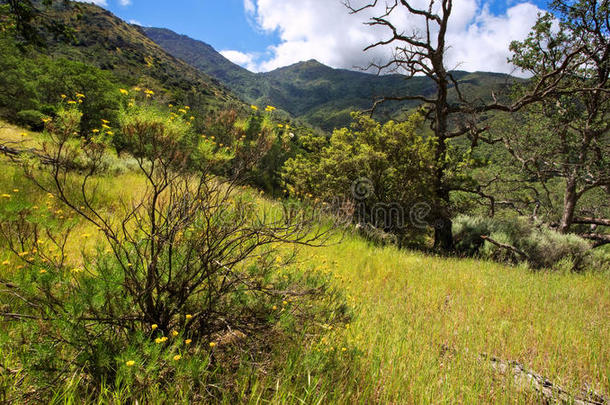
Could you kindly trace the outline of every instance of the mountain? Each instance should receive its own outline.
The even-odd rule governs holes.
[[[45,52],[54,57],[61,57],[86,63],[110,72],[123,84],[144,86],[157,89],[169,100],[181,101],[196,106],[218,107],[228,102],[238,102],[237,98],[217,79],[171,55],[150,39],[140,27],[125,22],[108,11],[92,4],[72,2],[57,2],[51,7],[44,10],[47,17],[68,27],[72,34],[66,39],[59,39],[48,33],[44,36],[49,40]]]
[[[314,60],[299,63],[264,73],[253,73],[231,62],[206,43],[176,33],[168,29],[152,28],[142,28],[145,34],[169,53],[219,80],[247,102],[262,105],[271,104],[288,112],[293,116],[304,120],[312,125],[328,130],[349,124],[351,111],[369,109],[375,99],[381,96],[395,96],[420,94],[427,95],[435,90],[431,79],[423,77],[415,77],[408,80],[403,75],[375,75],[368,73],[328,67]],[[499,91],[509,80],[516,80],[505,74],[478,72],[473,73],[454,71],[454,77],[460,82],[462,91],[465,95],[473,99],[490,97],[492,90]],[[384,105],[376,114],[379,119],[389,119],[401,114],[401,110],[409,110],[417,106],[418,102],[392,102]]]

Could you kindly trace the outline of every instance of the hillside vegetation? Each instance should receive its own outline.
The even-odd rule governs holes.
[[[278,269],[278,276],[293,279],[309,274],[324,279],[344,296],[351,313],[351,320],[344,325],[329,324],[311,335],[296,337],[295,343],[274,346],[272,353],[273,367],[244,363],[234,374],[234,382],[215,394],[217,400],[256,403],[263,400],[273,403],[365,402],[434,402],[493,403],[538,401],[540,397],[535,389],[515,378],[513,374],[500,372],[482,355],[486,354],[507,361],[517,361],[527,369],[544,376],[570,393],[582,397],[581,391],[610,392],[610,351],[606,343],[610,338],[607,315],[610,310],[610,291],[607,271],[582,274],[543,271],[534,273],[524,267],[508,267],[492,262],[434,257],[389,247],[378,247],[349,232],[336,238],[328,247],[299,249],[297,262]],[[156,401],[197,398],[201,395],[176,382],[165,388],[152,382],[146,392],[138,391],[134,379],[145,378],[150,367],[136,347],[121,359],[139,359],[135,366],[121,369],[120,380],[109,382],[94,400],[123,401],[140,397]],[[33,382],[27,374],[22,380],[19,344],[31,344],[28,337],[20,336],[14,320],[6,320],[0,342],[3,355],[2,398],[12,398]],[[5,159],[2,163],[1,190],[22,201],[44,204],[45,195],[37,192]],[[101,185],[109,205],[117,192],[135,194],[141,191],[145,180],[129,170],[122,175],[103,178]],[[72,267],[81,265],[79,251],[92,249],[103,240],[91,225],[79,220],[75,234],[90,237],[69,240],[66,253]],[[49,389],[53,404],[84,400],[84,381],[77,376]],[[26,141],[35,146],[42,135],[4,124],[0,132],[1,141]],[[0,253],[5,278],[24,269],[12,266],[14,262],[5,245]],[[300,301],[276,304],[283,311],[297,310]],[[180,351],[186,362],[190,356],[206,356],[212,353]],[[214,375],[198,374],[201,384],[212,383]],[[263,206],[276,205],[273,201],[257,198],[257,204]],[[232,348],[228,345],[215,352],[219,356]]]
[[[69,2],[56,2],[53,6],[45,9],[45,18],[63,26],[65,35],[55,35],[47,30],[46,25],[35,21],[36,27],[45,42],[44,47],[27,47],[24,55],[10,39],[3,39],[3,75],[6,79],[4,85],[9,92],[1,101],[7,109],[12,110],[13,120],[19,108],[30,111],[48,112],[58,100],[59,95],[86,91],[93,97],[92,87],[101,88],[95,96],[97,100],[86,100],[87,104],[92,103],[105,104],[106,108],[111,108],[112,101],[103,94],[111,88],[128,88],[136,86],[156,92],[159,99],[167,103],[178,103],[206,111],[225,109],[230,105],[243,109],[243,104],[218,81],[168,54],[146,36],[138,27],[128,24],[107,11],[92,4]],[[30,99],[38,99],[39,103],[30,103]],[[19,82],[24,88],[16,88]],[[198,127],[202,127],[203,123],[197,122]]]
[[[403,9],[439,27],[437,41],[391,34],[403,47],[395,66],[413,77],[334,69],[312,60],[264,73],[252,73],[229,62],[208,45],[170,31],[128,24],[96,5],[59,0],[0,1],[0,403],[100,404],[235,403],[309,404],[522,403],[608,404],[610,395],[610,116],[610,9],[592,0],[555,0],[524,41],[511,43],[512,63],[533,74],[529,81],[491,73],[448,71],[442,46],[453,2],[442,0],[438,19],[426,8],[414,13],[402,1],[371,22],[389,27],[386,16]],[[378,95],[399,95],[410,101],[385,105],[372,116],[363,112]]]

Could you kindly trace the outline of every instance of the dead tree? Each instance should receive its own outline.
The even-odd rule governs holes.
[[[375,68],[380,73],[391,71],[405,74],[407,80],[415,76],[427,76],[434,85],[434,91],[429,94],[386,96],[374,102],[373,110],[380,104],[387,101],[419,101],[423,107],[437,142],[435,154],[434,181],[433,187],[436,200],[433,204],[433,224],[435,231],[435,247],[445,250],[453,250],[452,224],[450,210],[450,193],[455,190],[466,191],[464,187],[448,177],[448,143],[457,138],[468,138],[473,148],[481,142],[499,142],[486,136],[488,127],[481,123],[480,114],[492,111],[513,112],[550,94],[558,87],[572,62],[582,49],[572,49],[555,68],[538,77],[533,86],[519,98],[511,102],[505,102],[495,94],[491,94],[491,103],[478,99],[468,99],[461,91],[460,84],[448,66],[446,38],[453,6],[453,0],[430,0],[425,7],[418,7],[410,0],[388,0],[384,2],[377,0],[358,6],[347,0],[345,4],[353,14],[383,7],[378,16],[371,17],[367,24],[372,27],[381,27],[389,31],[389,37],[367,46],[365,50],[388,46],[393,48],[392,58],[383,63],[374,63],[368,68]],[[417,28],[398,27],[393,21],[392,15],[404,10],[420,21]]]

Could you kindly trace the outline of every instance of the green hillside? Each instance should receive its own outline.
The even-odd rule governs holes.
[[[147,37],[139,27],[127,23],[106,10],[92,4],[70,2],[66,5],[62,3],[57,4],[47,11],[50,18],[63,23],[72,30],[73,36],[69,41],[55,39],[47,34],[49,42],[47,51],[53,58],[62,57],[75,61],[80,61],[110,72],[122,83],[129,85],[143,85],[168,92],[167,99],[175,99],[198,106],[215,105],[237,100],[220,82],[167,53]]]
[[[253,73],[234,64],[213,49],[210,45],[176,33],[166,29],[152,28],[142,28],[147,35],[169,53],[208,74],[218,79],[246,101],[262,105],[269,104],[277,106],[295,117],[303,119],[310,124],[327,130],[348,125],[351,120],[350,111],[369,109],[377,97],[421,94],[426,95],[434,89],[430,80],[423,77],[416,77],[409,80],[399,74],[379,76],[367,73],[328,67],[314,60],[299,63],[264,73]],[[498,93],[505,84],[515,79],[503,74],[478,72],[472,73],[456,71],[455,76],[463,85],[463,93],[473,99],[490,97],[492,89]],[[388,119],[396,116],[403,109],[410,109],[416,106],[416,101],[415,102],[389,103],[379,110],[377,118]]]

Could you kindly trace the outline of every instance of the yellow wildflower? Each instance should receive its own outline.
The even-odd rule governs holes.
[[[186,339],[185,342],[186,345],[190,345],[192,341],[191,339]]]
[[[129,94],[128,90],[124,89],[120,88],[122,89],[119,89],[120,93],[124,95],[125,95]]]
[[[156,338],[155,341],[157,343],[162,343],[168,340],[168,338],[166,337],[159,337],[161,338]]]
[[[277,306],[274,305],[272,308],[272,310],[277,310]]]
[[[272,111],[276,110],[276,107],[275,107],[268,105],[265,109],[265,111],[269,112],[273,112]]]
[[[42,269],[38,272],[41,274],[45,274],[47,271],[44,269]]]
[[[188,110],[191,108],[188,106],[184,106],[185,109]]]
[[[113,136],[114,134],[115,133],[111,131],[107,131],[106,134],[110,136]]]
[[[10,265],[10,261],[8,260],[6,260],[2,262],[2,265]]]
[[[92,132],[95,133],[99,133],[100,132],[99,129],[93,129]]]
[[[10,199],[11,197],[11,195],[9,194],[2,194],[2,198],[5,198]]]
[[[193,316],[191,314],[187,314],[186,317],[187,320],[192,319]]]
[[[131,360],[127,361],[125,362],[127,363],[125,363],[127,367],[131,367],[135,365],[135,361]]]
[[[151,327],[152,330],[154,330],[158,328],[158,325],[156,324],[152,324]]]
[[[174,337],[178,335],[180,333],[177,331],[172,331],[172,336],[174,336]]]
[[[111,122],[107,121],[109,120],[101,119],[101,122],[104,124],[108,124]]]
[[[76,93],[76,97],[79,98],[85,98],[85,95],[81,93]]]
[[[174,361],[176,361],[180,360],[182,356],[180,355],[175,355],[173,358]]]
[[[76,101],[70,100],[69,99],[68,104],[76,104]]]
[[[174,107],[173,104],[169,104],[169,106],[168,104],[169,108],[173,108]]]
[[[216,346],[216,343],[214,342],[210,342],[209,345],[212,349],[213,348]]]
[[[259,108],[255,105],[251,105],[251,109],[254,111],[257,111],[258,109]]]
[[[61,98],[64,99],[68,97],[64,94],[61,94]]]

